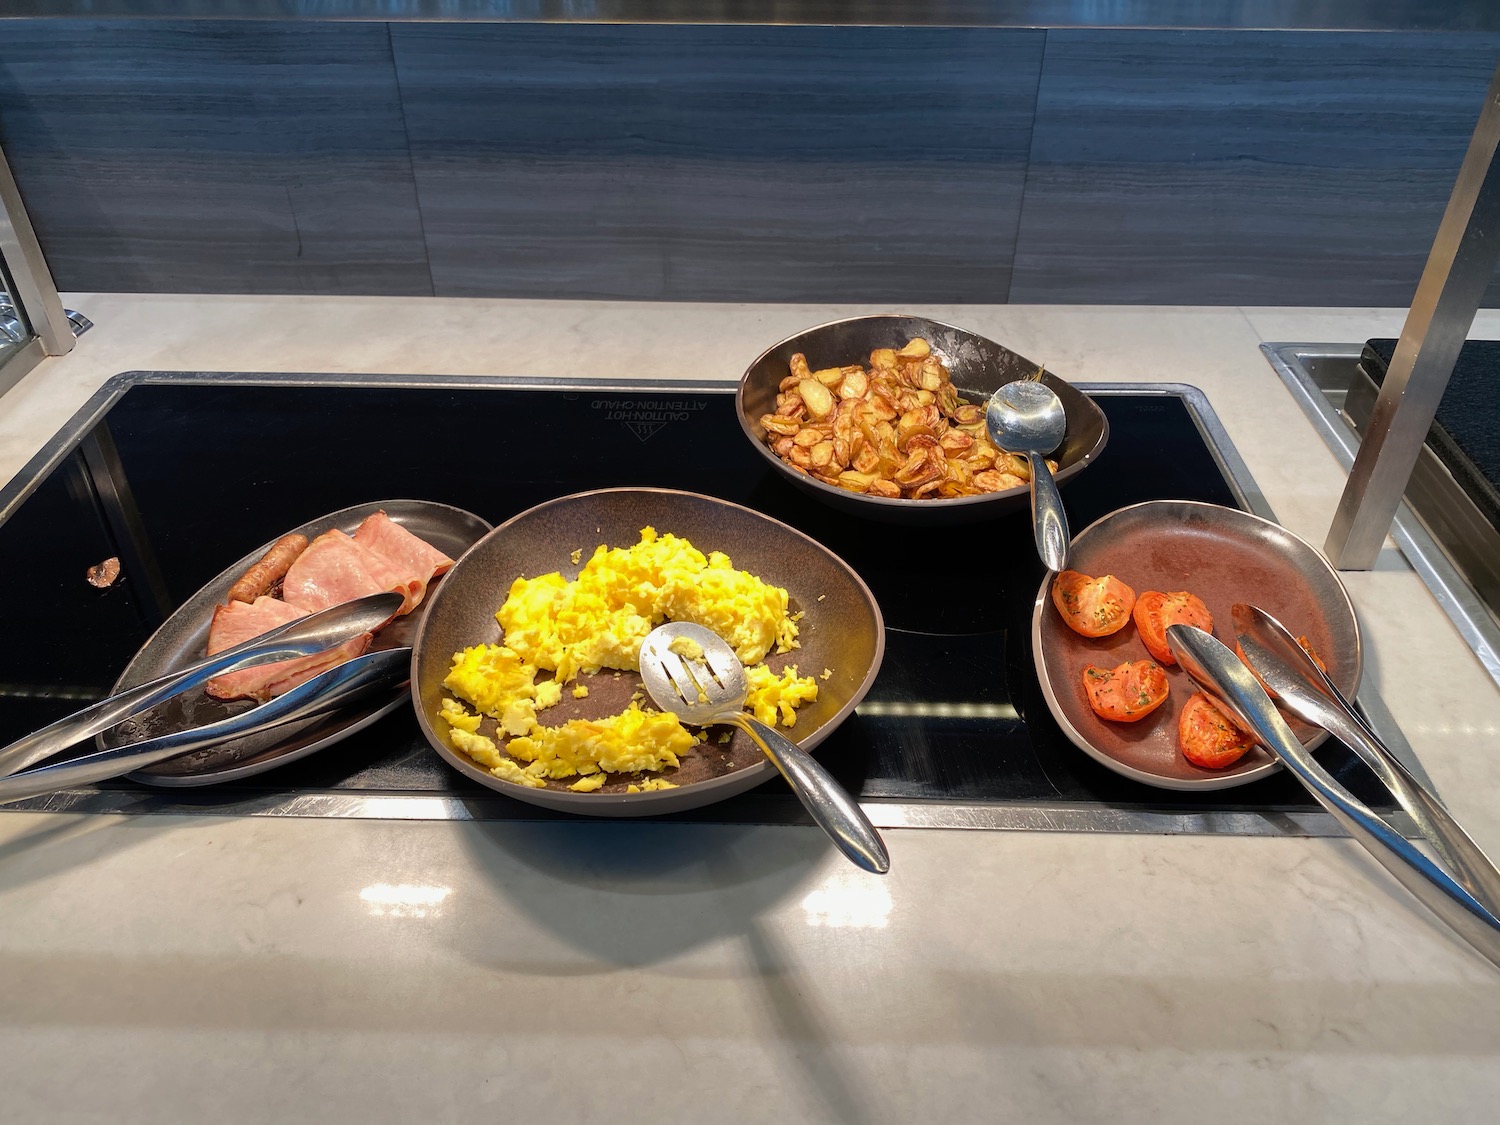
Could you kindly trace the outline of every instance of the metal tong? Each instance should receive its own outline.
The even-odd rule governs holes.
[[[1362,758],[1410,816],[1458,882],[1493,914],[1500,915],[1500,871],[1440,802],[1374,733],[1340,690],[1279,621],[1257,606],[1241,603],[1232,607],[1236,636],[1245,660],[1288,712],[1337,736]]]
[[[118,693],[40,729],[0,750],[0,801],[11,800],[127,773],[207,745],[318,715],[347,704],[380,686],[389,686],[410,662],[408,648],[368,653],[320,675],[271,702],[205,726],[177,732],[21,774],[23,770],[172,697],[202,685],[210,678],[233,670],[324,652],[366,632],[374,632],[391,620],[403,602],[400,594],[382,592],[306,616],[168,675]]]
[[[1463,886],[1338,783],[1299,742],[1254,674],[1228,647],[1203,630],[1185,624],[1167,627],[1168,642],[1182,667],[1199,687],[1217,697],[1282,762],[1344,829],[1419,900],[1493,964],[1500,968],[1500,919]]]

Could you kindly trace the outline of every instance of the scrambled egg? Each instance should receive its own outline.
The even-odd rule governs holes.
[[[474,646],[456,654],[445,684],[459,699],[444,699],[438,717],[448,724],[451,743],[497,777],[530,787],[543,787],[549,779],[579,777],[569,788],[583,793],[601,788],[610,773],[638,773],[676,767],[701,739],[684,728],[675,715],[642,708],[639,691],[622,713],[597,720],[574,719],[554,727],[543,726],[537,714],[560,702],[563,684],[606,669],[638,671],[639,648],[648,632],[666,619],[701,624],[725,638],[747,668],[751,688],[745,707],[766,724],[794,725],[799,704],[817,699],[817,683],[791,666],[778,675],[762,663],[768,654],[797,648],[797,615],[788,614],[788,592],[734,567],[724,553],[703,554],[687,540],[646,527],[638,544],[629,548],[598,547],[572,583],[557,573],[516,579],[496,616],[504,631],[503,644]],[[662,777],[653,777],[627,787],[629,793],[676,787]],[[494,739],[478,732],[485,715],[496,721]],[[587,697],[588,687],[577,682],[572,697]],[[495,738],[507,738],[503,751]]]

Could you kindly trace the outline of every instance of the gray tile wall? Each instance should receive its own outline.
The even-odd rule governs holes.
[[[444,294],[715,300],[1005,301],[1010,275],[1044,36],[1041,32],[809,28],[472,26],[416,24],[391,27],[435,289]]]
[[[75,21],[0,23],[0,135],[61,288],[68,290],[413,294],[752,301],[1404,304],[1409,302],[1500,48],[1500,36],[851,28]]]
[[[90,291],[429,294],[432,290],[387,29],[381,24],[327,24],[120,22],[83,23],[71,21],[0,22],[0,138],[60,289]]]
[[[1243,304],[1406,305],[1412,298],[1500,52],[1494,36],[1158,32],[1049,32],[1010,300],[1016,302],[1111,302],[1123,286],[1137,302],[1220,301]]]

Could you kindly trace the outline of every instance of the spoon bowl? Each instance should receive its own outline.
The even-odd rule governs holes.
[[[750,689],[745,669],[729,644],[708,628],[687,622],[668,622],[652,630],[641,644],[639,666],[644,685],[658,707],[676,714],[680,721],[695,726],[730,724],[745,732],[777,768],[814,820],[853,863],[865,870],[882,875],[889,870],[889,857],[882,840],[858,805],[812,757],[774,729],[741,710]]]
[[[1066,433],[1067,421],[1063,403],[1053,390],[1039,381],[1021,380],[1002,385],[990,398],[986,413],[987,430],[992,440],[1002,450],[1027,456],[1030,468],[1030,495],[1036,543],[1040,558],[1053,572],[1067,568],[1069,531],[1057,484],[1045,457],[1061,444]]]

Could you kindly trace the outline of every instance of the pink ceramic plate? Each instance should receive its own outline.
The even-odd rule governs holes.
[[[1203,600],[1213,616],[1215,636],[1233,648],[1235,642],[1230,610],[1235,602],[1252,602],[1269,612],[1295,634],[1307,636],[1339,688],[1352,698],[1361,678],[1362,658],[1358,626],[1349,597],[1332,566],[1309,544],[1274,523],[1235,509],[1191,501],[1153,501],[1121,509],[1095,522],[1076,537],[1070,549],[1069,568],[1094,576],[1113,574],[1137,592],[1190,590]],[[1036,667],[1049,708],[1069,739],[1111,770],[1150,784],[1173,789],[1219,789],[1244,784],[1274,772],[1280,766],[1267,751],[1258,746],[1226,770],[1207,770],[1186,761],[1177,745],[1178,719],[1195,687],[1180,667],[1169,666],[1170,696],[1155,712],[1134,724],[1101,720],[1089,705],[1083,685],[1083,668],[1090,664],[1111,668],[1124,662],[1150,658],[1132,622],[1113,636],[1089,639],[1074,632],[1063,621],[1051,601],[1051,576],[1039,590],[1033,613],[1032,640]],[[1326,738],[1325,732],[1294,720],[1292,728],[1309,748]]]

